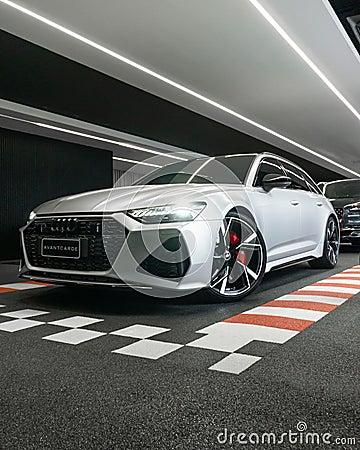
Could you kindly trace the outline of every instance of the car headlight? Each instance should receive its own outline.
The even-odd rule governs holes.
[[[132,218],[145,224],[158,223],[162,223],[181,222],[194,220],[201,212],[205,208],[206,204],[205,202],[193,202],[183,205],[173,205],[175,204],[129,210],[125,213]]]
[[[28,221],[30,222],[31,221],[34,219],[35,219],[36,215],[37,214],[33,211],[31,211],[29,215]]]

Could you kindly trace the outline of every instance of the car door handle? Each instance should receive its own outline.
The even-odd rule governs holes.
[[[316,202],[316,206],[320,207],[324,205],[323,204],[322,202]]]
[[[299,201],[293,200],[294,201],[290,201],[290,204],[294,206],[295,206],[299,205]]]

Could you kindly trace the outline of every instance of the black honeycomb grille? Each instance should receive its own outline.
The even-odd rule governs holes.
[[[339,221],[341,221],[343,217],[343,208],[335,208],[335,211],[338,217]]]
[[[38,218],[27,227],[24,232],[24,241],[26,253],[30,264],[35,267],[65,270],[88,271],[106,271],[110,269],[111,265],[110,261],[113,261],[123,245],[126,238],[126,229],[112,218],[102,218],[64,217],[58,218],[54,218]],[[81,245],[81,255],[80,259],[58,258],[47,257],[41,255],[41,243],[43,238],[80,239]]]

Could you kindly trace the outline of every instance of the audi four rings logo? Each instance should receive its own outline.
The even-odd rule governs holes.
[[[61,232],[72,232],[76,230],[77,226],[77,219],[75,218],[62,218],[64,219],[58,218],[60,219],[56,219],[51,223],[50,227],[52,231]]]

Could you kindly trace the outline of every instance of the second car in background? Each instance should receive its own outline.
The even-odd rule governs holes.
[[[321,187],[325,196],[329,198],[338,216],[340,222],[341,242],[348,243],[355,245],[360,245],[360,179],[348,179],[325,183]]]

